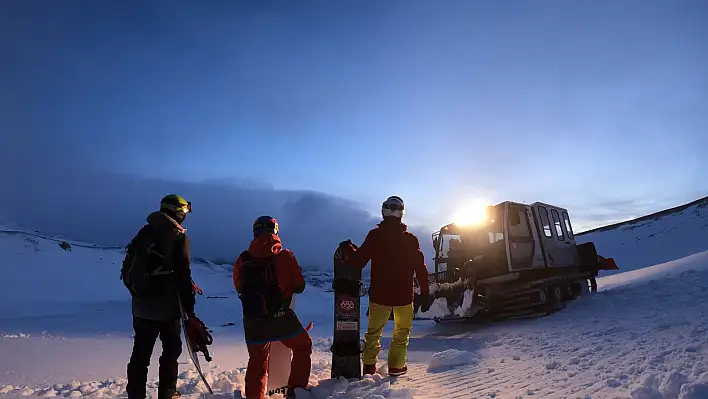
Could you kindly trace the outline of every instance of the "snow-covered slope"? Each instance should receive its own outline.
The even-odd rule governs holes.
[[[502,323],[488,326],[438,325],[416,321],[409,348],[409,374],[395,379],[378,375],[355,382],[329,380],[329,351],[331,326],[324,328],[317,324],[313,332],[314,351],[311,384],[315,387],[311,393],[301,392],[298,398],[511,398],[574,398],[695,399],[708,397],[708,278],[708,251],[643,270],[599,278],[600,292],[573,302],[564,310],[546,318]],[[0,339],[0,393],[13,398],[21,395],[115,397],[125,394],[124,365],[130,349],[128,337],[92,339],[37,337],[15,334]],[[213,351],[215,362],[204,366],[219,397],[231,397],[233,391],[243,388],[246,353],[240,338],[216,331]],[[200,394],[204,390],[186,362],[180,366],[180,390],[187,396]],[[309,294],[314,300],[299,304],[306,314],[315,315],[326,293],[317,291]],[[390,325],[385,336],[379,367],[385,373],[385,354],[390,342]],[[315,323],[324,323],[332,315],[322,311]],[[152,380],[151,391],[156,390]]]
[[[355,382],[329,380],[333,294],[326,292],[330,275],[308,276],[309,288],[296,299],[298,313],[304,322],[314,320],[313,345],[312,393],[301,392],[298,398],[520,398],[586,398],[685,399],[708,398],[708,261],[708,253],[695,249],[706,243],[698,233],[705,231],[706,206],[699,203],[657,219],[594,232],[578,237],[595,241],[603,255],[616,257],[622,273],[599,278],[599,293],[578,299],[562,311],[546,318],[477,326],[467,324],[437,325],[428,321],[415,321],[409,348],[409,375],[394,379],[378,375]],[[0,398],[61,396],[118,397],[125,394],[125,366],[132,346],[129,296],[118,277],[123,254],[121,248],[105,248],[50,235],[10,229],[0,233],[0,263],[4,285],[0,293]],[[242,387],[247,357],[240,320],[240,303],[233,292],[230,267],[195,258],[193,276],[206,292],[197,301],[197,313],[214,331],[213,362],[204,366],[219,397],[230,397]],[[187,396],[198,396],[203,389],[185,356],[180,363],[180,391]],[[379,364],[383,375],[393,325],[388,323]],[[153,353],[150,391],[154,393],[160,345]],[[683,251],[669,252],[650,247],[678,248],[679,242]],[[668,257],[670,262],[627,272],[633,268],[661,263]],[[71,244],[71,251],[59,247],[64,240]],[[660,261],[652,262],[647,254],[655,254]],[[654,244],[642,247],[645,236]]]
[[[577,234],[575,240],[579,243],[593,241],[601,255],[614,258],[620,267],[619,271],[602,272],[601,275],[610,275],[615,273],[628,271],[684,257],[699,252],[708,250],[708,196],[687,204],[628,221],[611,225]]]

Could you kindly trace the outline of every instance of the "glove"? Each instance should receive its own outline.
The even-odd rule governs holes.
[[[204,354],[206,360],[210,363],[211,359],[207,346],[213,344],[213,338],[204,323],[196,316],[192,316],[186,320],[185,325],[187,332],[187,336],[194,351],[201,352]]]
[[[351,258],[354,254],[358,248],[357,247],[357,246],[352,243],[350,239],[346,241],[344,241],[339,244],[342,250],[342,259],[345,260],[351,259]]]
[[[425,312],[429,311],[433,301],[429,294],[429,292],[425,292],[424,294],[423,291],[420,295],[420,299],[421,309],[420,307],[421,312]]]

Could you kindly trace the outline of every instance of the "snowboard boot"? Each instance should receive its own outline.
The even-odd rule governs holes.
[[[389,376],[394,377],[400,376],[406,374],[407,372],[407,366],[403,366],[402,368],[389,368],[388,370]]]
[[[372,375],[376,373],[376,364],[370,365],[363,364],[363,375]]]

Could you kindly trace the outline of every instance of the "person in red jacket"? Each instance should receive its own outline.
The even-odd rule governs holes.
[[[394,330],[388,357],[388,372],[392,377],[407,373],[407,348],[414,315],[414,274],[419,283],[422,306],[420,310],[427,311],[430,306],[428,273],[418,239],[415,235],[407,231],[407,226],[401,222],[405,211],[403,200],[397,196],[391,196],[382,203],[383,221],[374,229],[369,232],[361,246],[357,249],[352,245],[346,249],[345,258],[349,266],[363,268],[371,260],[371,279],[369,291],[369,310],[368,329],[365,335],[365,347],[362,354],[364,374],[376,374],[376,363],[380,348],[380,340],[384,327],[393,312],[394,320]]]
[[[278,233],[278,222],[270,216],[261,216],[253,224],[254,237],[247,251],[240,254],[234,265],[233,278],[235,288],[242,302],[244,334],[249,354],[249,358],[245,380],[246,399],[265,399],[265,381],[271,342],[279,341],[292,350],[291,372],[288,383],[288,394],[292,396],[295,388],[307,388],[311,367],[312,340],[295,313],[290,307],[293,295],[304,292],[305,281],[300,267],[292,251],[283,248]]]

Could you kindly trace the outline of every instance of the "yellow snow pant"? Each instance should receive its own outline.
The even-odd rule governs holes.
[[[381,348],[380,341],[384,328],[389,319],[391,312],[393,312],[394,318],[394,329],[388,355],[388,368],[401,368],[406,365],[407,355],[407,350],[414,314],[414,308],[412,303],[408,305],[400,306],[385,306],[370,301],[369,307],[368,328],[365,334],[365,347],[362,354],[362,361],[364,365],[375,365]]]

